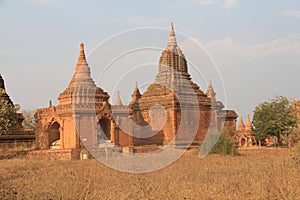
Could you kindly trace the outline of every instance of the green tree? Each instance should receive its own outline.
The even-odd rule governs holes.
[[[297,125],[297,117],[292,114],[292,109],[291,104],[287,98],[282,96],[280,96],[275,98],[268,102],[264,102],[255,108],[253,119],[253,124],[255,128],[256,132],[256,137],[255,135],[257,141],[261,141],[269,136],[275,136],[279,138],[279,141],[282,136],[287,137],[294,129]]]
[[[26,129],[35,131],[36,129],[36,125],[34,116],[35,112],[34,110],[23,110],[22,113],[23,113],[24,119],[22,123],[23,127]]]
[[[6,92],[2,89],[0,89],[0,135],[2,135],[12,133],[17,130],[18,124],[18,116],[17,111],[19,109],[12,104],[5,100],[1,98],[5,93]]]

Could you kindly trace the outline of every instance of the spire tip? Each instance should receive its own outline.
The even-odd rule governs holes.
[[[177,46],[177,44],[175,34],[173,22],[171,22],[170,28],[170,32],[169,37],[168,46]]]

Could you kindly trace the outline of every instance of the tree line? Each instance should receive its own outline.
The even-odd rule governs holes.
[[[287,98],[282,96],[278,96],[268,101],[266,101],[260,104],[255,108],[253,118],[253,124],[256,132],[255,136],[256,140],[260,143],[270,136],[277,138],[280,145],[284,145],[293,146],[300,138],[300,132],[297,126],[299,124],[299,120],[294,106]]]

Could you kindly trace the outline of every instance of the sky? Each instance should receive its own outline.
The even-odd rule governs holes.
[[[111,101],[114,102],[116,90],[120,90],[123,102],[127,104],[137,79],[142,92],[154,81],[158,66],[158,61],[162,50],[166,47],[170,22],[174,22],[177,41],[189,62],[191,76],[205,93],[208,80],[212,80],[217,95],[217,99],[221,100],[227,109],[234,109],[238,114],[245,117],[247,113],[252,115],[255,108],[258,104],[280,95],[300,100],[300,1],[294,0],[266,0],[262,1],[254,0],[204,0],[140,1],[136,0],[126,1],[115,1],[43,0],[0,0],[0,72],[5,80],[7,92],[15,103],[19,104],[23,110],[47,107],[50,99],[57,105],[57,96],[67,87],[75,68],[79,51],[79,43],[84,42],[88,60],[95,83],[111,95]]]

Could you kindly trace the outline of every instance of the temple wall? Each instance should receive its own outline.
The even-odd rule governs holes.
[[[207,110],[201,110],[200,113],[200,119],[198,131],[196,135],[195,140],[196,142],[203,141],[210,127],[212,130],[214,127],[214,119],[212,119],[212,112],[214,112],[215,111]]]
[[[5,135],[0,135],[0,149],[1,151],[12,150],[20,150],[24,149],[24,150],[37,148],[36,147],[36,139],[35,135],[33,131],[20,131],[18,132],[13,134]]]
[[[236,119],[225,119],[223,129],[224,130],[234,131],[233,132],[236,130]]]
[[[71,117],[69,117],[64,119],[64,123],[62,128],[61,137],[61,148],[64,149],[74,149],[79,147],[79,138],[76,131],[76,128],[74,119]]]
[[[47,123],[46,121],[42,119],[38,119],[37,122],[37,130],[36,141],[36,145],[37,149],[42,149],[40,150],[49,149],[49,139],[47,130],[43,127],[48,127]]]
[[[177,127],[180,125],[176,123],[177,119],[177,116],[175,114],[175,109],[173,108],[169,108],[167,111],[167,115],[166,122],[163,127],[164,140],[164,144],[167,144],[175,138],[177,130]]]
[[[89,114],[85,115],[80,115],[80,116],[76,121],[77,124],[76,129],[79,129],[77,130],[72,130],[76,133],[77,133],[81,135],[77,135],[76,146],[71,147],[74,148],[80,148],[83,146],[82,145],[90,147],[96,147],[98,143],[97,132],[97,120],[94,113],[94,115],[90,114]],[[82,140],[84,144],[81,144],[80,139]]]
[[[118,143],[117,141],[116,145],[121,146],[129,146],[131,141],[131,139],[130,135],[126,132],[125,132],[122,130],[118,130],[117,134],[118,136]]]
[[[199,110],[195,110],[191,109],[188,110],[181,110],[183,111],[177,113],[177,124],[181,131],[177,134],[178,141],[179,140],[187,140],[191,141],[191,139],[193,139],[195,143],[203,140],[209,127],[210,123],[211,111],[207,110],[201,110],[199,116]],[[181,125],[180,123],[182,118],[183,118],[182,123]],[[197,133],[194,133],[196,129]],[[200,121],[195,121],[195,120],[199,120]],[[193,137],[195,138],[190,138]]]
[[[116,143],[114,144],[121,146],[129,146],[131,139],[130,135],[131,133],[131,129],[130,122],[127,115],[122,115],[124,116],[119,115],[119,117],[114,117],[117,118],[117,123],[119,126],[120,127],[116,129],[115,136]]]

